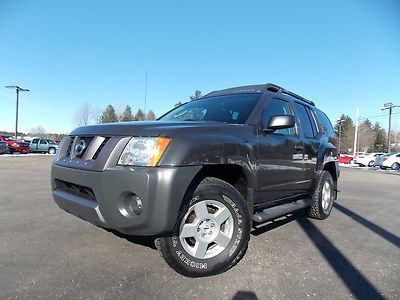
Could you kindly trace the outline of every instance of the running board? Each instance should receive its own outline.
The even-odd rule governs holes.
[[[305,199],[297,200],[297,201],[269,208],[266,209],[261,212],[255,213],[253,216],[253,221],[257,223],[262,223],[290,213],[294,211],[299,210],[306,207],[311,205],[313,203],[313,199],[311,198],[307,198]]]

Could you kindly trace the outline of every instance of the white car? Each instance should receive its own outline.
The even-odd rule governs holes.
[[[354,163],[357,164],[362,167],[366,166],[371,167],[374,165],[374,160],[375,162],[376,157],[383,155],[385,153],[370,153],[363,156],[362,157],[358,156],[355,160],[354,158]]]
[[[395,153],[387,158],[383,163],[383,168],[390,168],[394,170],[400,170],[400,153]]]

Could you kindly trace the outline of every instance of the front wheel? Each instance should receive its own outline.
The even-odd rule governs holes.
[[[190,277],[209,276],[224,272],[236,264],[243,256],[247,248],[250,232],[251,222],[246,202],[240,192],[231,185],[217,178],[207,177],[199,184],[190,200],[183,204],[180,210],[174,230],[171,236],[157,238],[156,246],[167,263],[177,272]]]
[[[368,167],[373,167],[374,165],[374,161],[370,161],[368,164]]]
[[[55,148],[49,148],[48,153],[51,154],[55,154],[56,151]]]
[[[331,212],[333,206],[334,196],[334,182],[331,174],[327,171],[322,171],[318,181],[314,190],[313,197],[314,203],[307,209],[307,215],[312,218],[322,220],[328,218]]]

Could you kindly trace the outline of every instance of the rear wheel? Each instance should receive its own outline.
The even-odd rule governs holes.
[[[180,210],[174,230],[171,236],[157,238],[156,246],[167,263],[177,272],[190,277],[208,276],[224,272],[236,264],[243,256],[247,248],[251,226],[250,217],[245,200],[238,190],[231,185],[217,178],[207,177],[199,184],[190,200],[183,204]]]
[[[394,170],[399,170],[400,168],[400,164],[396,162],[392,164],[391,169]]]
[[[56,151],[55,148],[49,148],[48,153],[51,154],[55,154]]]
[[[328,218],[331,212],[333,206],[334,196],[334,184],[332,176],[328,171],[322,171],[322,172],[314,191],[313,196],[314,201],[312,205],[308,208],[307,213],[309,217],[322,220]]]
[[[373,167],[374,165],[374,161],[370,161],[368,164],[368,167]]]

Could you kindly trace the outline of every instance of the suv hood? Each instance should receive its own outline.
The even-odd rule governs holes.
[[[96,135],[105,136],[156,136],[172,134],[177,131],[186,130],[192,130],[196,128],[209,129],[219,129],[229,127],[229,124],[220,122],[206,121],[189,121],[175,122],[153,121],[145,121],[141,122],[137,121],[135,122],[131,122],[111,123],[80,127],[74,130],[69,134],[72,136],[92,136]]]

